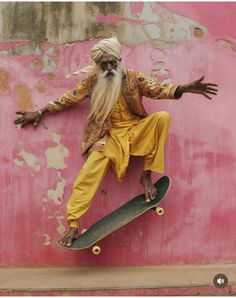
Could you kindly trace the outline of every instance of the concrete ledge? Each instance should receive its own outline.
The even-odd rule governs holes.
[[[215,265],[189,265],[167,266],[117,267],[90,267],[68,268],[0,268],[0,295],[18,295],[29,294],[61,295],[62,293],[68,295],[84,295],[89,292],[90,295],[186,295],[194,295],[198,294],[203,295],[209,294],[218,295],[234,295],[236,291],[236,264],[219,264]],[[213,284],[213,277],[219,273],[224,273],[228,278],[229,282],[228,286],[222,289],[216,288]]]

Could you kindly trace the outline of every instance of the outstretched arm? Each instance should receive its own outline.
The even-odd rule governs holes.
[[[21,128],[29,124],[31,124],[36,128],[41,121],[44,115],[50,111],[48,109],[46,105],[46,107],[40,110],[32,112],[26,111],[17,111],[16,114],[16,118],[14,122],[15,125],[20,125]]]
[[[81,83],[77,84],[75,88],[67,92],[56,100],[50,102],[43,108],[37,111],[32,112],[28,111],[20,111],[16,112],[16,118],[14,122],[15,125],[20,125],[21,128],[29,124],[33,125],[36,128],[41,121],[45,114],[49,113],[56,113],[56,112],[64,110],[80,102],[86,98],[89,97],[88,87],[88,83],[90,82],[89,78],[85,79]]]
[[[217,95],[218,89],[215,87],[219,86],[217,84],[209,83],[205,83],[203,82],[204,78],[204,76],[203,76],[199,79],[184,85],[179,85],[175,93],[176,97],[181,97],[183,93],[191,93],[200,94],[209,99],[210,100],[212,99],[212,95]]]

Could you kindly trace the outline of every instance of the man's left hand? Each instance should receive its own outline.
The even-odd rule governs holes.
[[[204,77],[203,75],[201,78],[188,84],[179,86],[179,92],[183,93],[187,93],[185,92],[200,94],[204,96],[210,100],[213,98],[208,95],[217,95],[218,90],[215,88],[219,85],[211,83],[203,83]]]

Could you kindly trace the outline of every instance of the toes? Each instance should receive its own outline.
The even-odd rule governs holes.
[[[154,185],[152,186],[150,185],[149,187],[145,189],[145,198],[146,202],[150,202],[151,200],[155,200],[156,196],[157,196],[157,192],[158,192],[155,186]]]
[[[72,245],[72,239],[70,237],[67,241],[66,246],[69,247]]]
[[[64,246],[68,246],[68,247],[72,245],[72,241],[71,237],[65,237],[61,239],[57,242],[61,245]]]
[[[65,242],[66,244],[65,238],[63,238],[59,240],[58,243],[63,246],[65,245]]]
[[[146,202],[150,202],[149,192],[147,191],[146,190],[145,196],[145,200]]]

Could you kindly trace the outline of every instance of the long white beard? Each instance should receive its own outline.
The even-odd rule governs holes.
[[[95,120],[101,126],[109,115],[116,103],[119,97],[121,91],[122,75],[122,70],[118,64],[117,70],[112,70],[113,75],[106,76],[109,71],[99,71],[96,85],[95,85],[93,93],[91,99],[91,111],[90,109],[89,119]]]

